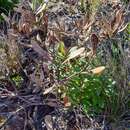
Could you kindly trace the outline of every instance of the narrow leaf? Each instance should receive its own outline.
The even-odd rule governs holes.
[[[59,52],[64,56],[66,54],[65,47],[64,43],[62,42],[60,42],[58,48],[58,52]]]
[[[44,4],[40,6],[37,10],[36,15],[40,14],[42,12],[46,9],[46,3],[44,3]]]

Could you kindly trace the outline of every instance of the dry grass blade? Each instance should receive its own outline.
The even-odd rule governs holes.
[[[37,44],[34,40],[32,43],[32,47],[34,50],[35,51],[41,56],[44,57],[42,58],[48,61],[52,60],[51,59],[47,51],[43,50],[38,44],[38,42]]]
[[[117,31],[120,25],[122,24],[123,20],[123,10],[121,9],[117,11],[116,14],[113,25],[111,28],[113,29],[113,34]]]
[[[36,15],[37,15],[43,12],[46,8],[46,3],[44,3],[44,4],[40,6],[37,10]]]
[[[55,86],[53,86],[51,87],[46,89],[43,93],[45,95],[49,93],[53,90]]]
[[[105,34],[110,36],[111,34],[111,25],[105,18],[102,22],[103,25],[100,27],[103,28]]]
[[[6,118],[2,116],[0,116],[0,126],[1,126],[6,122]]]

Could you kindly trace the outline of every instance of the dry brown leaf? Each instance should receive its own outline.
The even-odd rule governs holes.
[[[97,67],[91,70],[92,73],[95,74],[100,74],[105,70],[105,66],[101,66]]]
[[[80,55],[85,51],[85,48],[83,47],[80,48],[75,50],[71,52],[70,53],[68,57],[63,63],[63,64],[72,59],[75,58]]]
[[[64,105],[66,107],[70,107],[71,106],[71,102],[70,102],[68,97],[66,95],[63,99]]]
[[[91,37],[92,50],[92,53],[95,54],[96,54],[96,50],[99,42],[99,40],[96,34],[92,34]]]
[[[25,9],[21,9],[21,11],[22,15],[20,21],[19,22],[18,29],[19,27],[19,32],[26,33],[26,34],[31,32],[32,30],[32,26],[33,28],[34,23],[36,23],[36,20],[34,14],[30,11]]]

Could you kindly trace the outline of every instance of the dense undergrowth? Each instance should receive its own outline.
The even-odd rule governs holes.
[[[129,1],[125,1],[83,0],[45,1],[37,0],[14,1],[0,1],[0,12],[2,19],[0,26],[1,31],[0,36],[0,109],[0,129],[5,130],[88,130],[129,130],[130,126],[130,100],[129,98],[130,92],[129,88],[130,84],[130,66],[129,62],[130,58],[130,49],[129,45],[130,41],[130,8]]]

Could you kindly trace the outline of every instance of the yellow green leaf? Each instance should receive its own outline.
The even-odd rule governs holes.
[[[58,48],[58,52],[62,54],[62,56],[65,56],[66,52],[65,50],[65,46],[63,42],[60,42]]]

